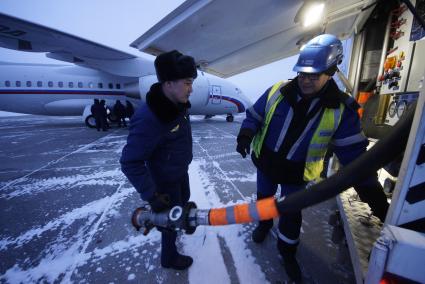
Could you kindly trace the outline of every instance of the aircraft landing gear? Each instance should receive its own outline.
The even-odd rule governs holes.
[[[96,123],[95,119],[93,115],[90,115],[86,117],[85,122],[86,126],[88,126],[90,128],[94,128],[96,127]]]
[[[233,122],[234,120],[234,116],[232,114],[228,114],[226,118],[226,121],[229,122]]]

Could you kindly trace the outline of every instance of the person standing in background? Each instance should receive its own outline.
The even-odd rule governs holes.
[[[104,124],[103,115],[103,108],[101,104],[100,103],[99,99],[94,99],[94,103],[91,107],[91,112],[93,116],[95,119],[96,127],[97,131],[100,131],[101,127],[103,131],[106,131],[106,125]]]
[[[117,116],[118,120],[118,126],[120,129],[122,124],[124,128],[126,125],[127,127],[125,119],[126,115],[126,110],[124,106],[120,101],[121,100],[117,100],[113,108],[113,111],[116,116]]]
[[[110,126],[107,120],[108,111],[106,105],[106,103],[104,99],[103,99],[100,101],[102,118],[102,122],[104,125],[103,131],[108,131],[106,130],[110,128]]]

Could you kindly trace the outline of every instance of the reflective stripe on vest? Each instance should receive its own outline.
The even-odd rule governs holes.
[[[325,109],[318,126],[313,135],[307,152],[305,169],[304,172],[304,181],[310,181],[318,179],[323,169],[323,163],[325,155],[332,137],[339,125],[344,108],[344,104],[340,103],[340,107],[336,109],[326,108]],[[273,86],[268,95],[265,111],[266,118],[262,127],[253,140],[253,150],[256,157],[259,158],[261,149],[267,132],[268,127],[273,116],[275,110],[277,106],[283,98],[280,92],[278,92],[283,82],[279,82]],[[301,135],[290,149],[286,158],[291,159],[309,130],[320,115],[320,110],[309,122]],[[282,133],[286,134],[287,129],[289,126],[289,122],[292,118],[292,113],[289,112],[286,119],[279,140]],[[274,149],[276,153],[279,149]]]
[[[264,121],[263,125],[261,129],[255,136],[253,140],[253,152],[258,159],[262,147],[267,130],[275,109],[278,104],[283,98],[279,91],[280,87],[284,82],[282,81],[277,83],[273,86],[269,92],[265,109],[265,113],[266,117]]]
[[[340,107],[336,109],[325,108],[325,109],[319,124],[313,135],[307,152],[306,161],[304,172],[304,181],[311,181],[319,179],[321,173],[323,169],[323,164],[326,153],[330,142],[334,133],[338,127],[341,120],[343,109],[344,111],[344,104],[340,103]]]

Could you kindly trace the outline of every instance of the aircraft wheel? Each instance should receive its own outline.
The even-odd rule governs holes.
[[[96,126],[96,124],[95,119],[93,115],[90,115],[86,117],[85,122],[86,126],[88,126],[90,128],[95,128]]]
[[[226,121],[229,122],[233,122],[234,120],[234,119],[233,115],[229,115],[226,117]]]

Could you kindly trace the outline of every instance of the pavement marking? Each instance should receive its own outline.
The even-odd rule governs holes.
[[[231,226],[206,226],[198,227],[193,235],[183,237],[184,246],[185,251],[193,255],[195,260],[194,265],[195,269],[189,269],[189,283],[199,283],[205,280],[205,275],[216,275],[214,280],[218,283],[231,283],[232,275],[237,277],[237,283],[266,283],[266,277],[261,267],[253,256],[247,242],[243,240],[247,233],[242,225]],[[211,173],[201,168],[208,162],[202,155],[202,159],[193,161],[190,166],[192,172],[197,172],[198,174],[190,178],[191,187],[201,187],[203,190],[194,191],[190,200],[194,200],[200,208],[215,208],[228,205],[221,202],[219,196],[211,182],[204,186],[204,181],[209,181]],[[214,255],[215,263],[214,267],[208,267],[201,259],[210,257],[208,255]],[[223,249],[228,250],[231,256],[231,260],[223,260]],[[220,237],[225,243],[225,248],[219,242]],[[232,266],[235,268],[234,275],[232,273]],[[203,244],[205,235],[207,244]]]
[[[224,172],[219,166],[215,168],[218,168],[221,172],[232,185],[243,199],[246,202],[253,202],[244,196],[236,186]],[[270,232],[272,236],[276,239],[278,238],[277,232],[278,230],[278,228],[274,226]],[[198,143],[200,142],[196,142],[209,158],[213,160],[214,167],[216,163],[212,156],[210,156],[206,150]],[[231,133],[228,132],[220,129],[210,125],[208,125],[227,134],[236,137],[236,136]],[[302,227],[301,230],[302,231],[303,231]],[[277,191],[276,194],[278,193]]]
[[[57,163],[74,154],[82,151],[94,145],[100,140],[113,134],[119,130],[115,130],[115,131],[92,142],[72,152],[65,155],[58,159],[49,162],[45,165],[21,177],[17,179],[11,181],[5,185],[0,188],[0,191],[2,191],[6,188],[24,180],[31,175],[39,171]]]
[[[56,167],[55,170],[71,170],[86,169],[95,168],[99,168],[99,165],[90,165],[86,166],[79,166],[61,167]],[[30,170],[11,170],[1,171],[0,169],[0,174],[16,173],[23,172],[30,172]],[[119,163],[115,163],[113,164],[109,164],[106,166],[104,167],[116,167],[121,165]],[[39,170],[41,171],[44,170],[40,168]]]
[[[248,200],[240,191],[238,188],[231,180],[227,175],[221,168],[217,162],[211,157],[205,148],[201,146],[199,142],[196,142],[201,149],[210,160],[212,160],[212,162],[215,168],[219,170],[219,171],[232,186],[239,194],[242,198],[243,200],[247,202]]]
[[[110,196],[111,197],[108,203],[104,208],[103,212],[94,226],[92,226],[92,229],[88,235],[88,237],[83,245],[83,248],[79,252],[80,256],[81,254],[85,254],[87,249],[89,245],[92,241],[94,236],[98,231],[100,225],[109,213],[109,210],[113,204],[118,198],[116,197],[121,189],[126,183],[126,181],[125,181],[120,184],[115,192],[115,193]],[[79,261],[74,261],[68,271],[65,275],[61,282],[66,283],[71,283],[71,279],[72,275],[79,265]]]

